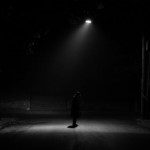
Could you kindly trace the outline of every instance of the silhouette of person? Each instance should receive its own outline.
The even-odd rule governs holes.
[[[79,110],[79,100],[81,95],[82,94],[78,91],[77,90],[73,96],[72,100],[71,111],[72,125],[68,127],[70,128],[74,128],[78,126],[77,123],[77,119],[78,119],[80,115]]]

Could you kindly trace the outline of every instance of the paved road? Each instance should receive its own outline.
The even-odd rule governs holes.
[[[43,150],[44,149],[61,150],[59,149],[66,150],[134,150],[132,149],[141,150],[145,150],[150,149],[150,130],[136,125],[134,121],[114,119],[85,119],[79,121],[79,126],[74,129],[66,127],[69,125],[69,120],[65,119],[35,119],[29,120],[20,120],[17,124],[1,129],[0,132],[1,149],[8,149],[13,148],[21,150],[22,149],[35,149],[33,150],[39,149]]]

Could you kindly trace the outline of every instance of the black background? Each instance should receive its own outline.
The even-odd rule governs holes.
[[[149,7],[148,2],[140,1],[135,2],[131,1],[113,1],[79,0],[61,1],[56,0],[48,2],[33,2],[19,1],[21,2],[6,1],[0,5],[1,13],[1,32],[0,61],[0,89],[1,97],[8,97],[11,95],[29,95],[31,92],[33,96],[65,96],[72,95],[75,89],[79,89],[84,97],[84,100],[97,107],[97,104],[102,105],[110,104],[108,105],[126,106],[135,109],[136,103],[139,103],[140,95],[141,69],[141,41],[143,33],[149,34]],[[79,64],[74,69],[69,62],[65,64],[69,66],[66,71],[63,67],[63,70],[60,61],[57,65],[53,65],[55,57],[54,56],[59,52],[57,48],[67,36],[79,27],[84,21],[88,17],[92,18],[96,33],[95,37],[91,39],[91,46],[86,45],[87,52]]]

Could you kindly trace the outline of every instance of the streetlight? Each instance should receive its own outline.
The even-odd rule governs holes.
[[[87,24],[91,24],[93,22],[89,19],[88,19],[84,22]]]

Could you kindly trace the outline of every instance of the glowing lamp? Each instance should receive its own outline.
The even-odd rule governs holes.
[[[87,24],[91,24],[93,22],[89,19],[88,19],[84,22]]]

